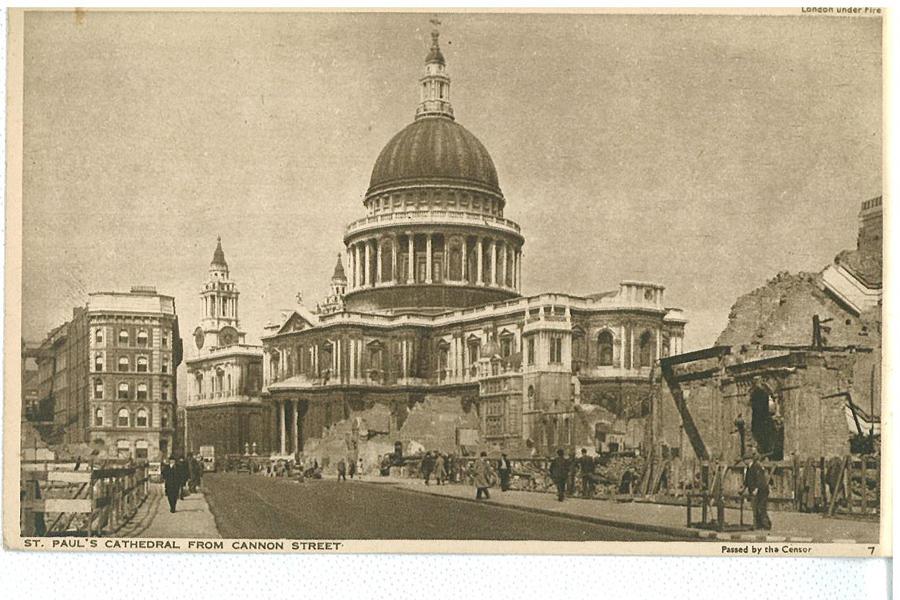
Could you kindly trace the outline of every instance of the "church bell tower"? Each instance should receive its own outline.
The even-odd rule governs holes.
[[[208,278],[201,289],[202,315],[200,326],[194,330],[195,343],[198,350],[218,348],[244,343],[245,333],[239,330],[238,301],[239,293],[234,282],[230,280],[228,264],[225,259],[220,236],[209,268]]]

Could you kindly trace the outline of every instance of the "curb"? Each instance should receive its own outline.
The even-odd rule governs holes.
[[[485,505],[556,517],[623,529],[650,532],[685,538],[701,539],[714,537],[715,532],[679,527],[641,523],[617,521],[612,519],[560,512],[547,509],[517,505],[487,502],[470,498],[444,495],[426,490],[417,489],[401,484],[393,483],[394,488],[435,497],[441,497],[474,504]]]
[[[501,503],[486,502],[472,498],[447,495],[417,488],[393,481],[379,482],[362,481],[365,483],[372,483],[376,485],[391,485],[396,489],[437,497],[441,497],[475,504],[488,505],[520,511],[581,521],[600,525],[646,532],[661,533],[667,535],[710,542],[717,541],[763,543],[828,543],[857,544],[856,540],[847,539],[817,540],[808,536],[780,536],[768,534],[719,532],[708,530],[626,521],[621,521],[605,518],[554,511],[548,509]]]

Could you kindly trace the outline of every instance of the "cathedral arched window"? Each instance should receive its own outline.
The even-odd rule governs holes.
[[[653,364],[655,351],[654,345],[654,337],[651,331],[645,331],[641,336],[639,342],[639,367],[649,367]]]
[[[128,358],[123,356],[118,359],[118,370],[121,372],[127,372],[130,366],[130,362]]]
[[[104,388],[102,380],[98,379],[94,381],[94,399],[103,399],[104,393]]]
[[[117,427],[128,427],[130,423],[130,415],[128,409],[122,408],[118,411],[117,420]]]
[[[102,408],[96,408],[94,414],[94,427],[102,427],[104,424],[104,413]]]
[[[102,372],[104,368],[104,361],[102,353],[96,353],[94,360],[94,370],[98,372]]]
[[[118,343],[121,345],[128,345],[129,341],[129,334],[127,330],[123,329],[119,331],[118,338]]]
[[[168,382],[163,382],[162,386],[161,387],[161,395],[160,397],[161,401],[168,401],[169,399],[169,386]]]
[[[614,341],[612,333],[607,330],[603,330],[598,337],[598,348],[599,366],[613,366],[613,349]]]
[[[146,346],[148,342],[148,332],[142,329],[138,332],[137,337],[137,343],[142,346]]]
[[[148,372],[148,358],[144,356],[139,356],[137,359],[137,372]]]
[[[148,396],[148,387],[146,383],[141,383],[137,385],[137,400],[146,400]]]
[[[102,344],[103,342],[103,329],[98,327],[95,331],[95,343],[98,344]]]
[[[117,398],[121,400],[125,400],[129,399],[130,388],[128,383],[123,382],[118,385],[117,392]]]
[[[136,422],[136,427],[147,427],[149,422],[148,411],[142,408],[137,411]]]

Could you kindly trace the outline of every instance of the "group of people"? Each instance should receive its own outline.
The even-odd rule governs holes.
[[[176,512],[176,506],[179,499],[184,499],[190,493],[196,493],[200,487],[204,468],[202,458],[198,455],[190,455],[186,457],[181,457],[170,456],[167,462],[161,466],[161,474],[164,484],[164,490],[172,513]]]
[[[595,474],[596,464],[595,458],[588,454],[586,447],[581,449],[581,456],[576,457],[574,450],[566,458],[564,450],[560,448],[557,452],[557,456],[551,461],[549,469],[551,479],[557,490],[557,497],[560,502],[564,501],[567,494],[571,496],[575,493],[576,481],[580,477],[582,496],[586,498],[593,497],[596,486],[596,478]]]
[[[428,451],[423,457],[420,464],[420,472],[424,480],[425,485],[429,485],[431,477],[433,476],[437,485],[442,485],[454,479],[451,475],[454,467],[453,458],[451,455]]]
[[[351,459],[347,459],[341,458],[336,465],[337,471],[337,477],[338,481],[346,481],[348,473],[351,480],[355,477],[362,479],[364,471],[364,463],[361,457],[355,461]]]

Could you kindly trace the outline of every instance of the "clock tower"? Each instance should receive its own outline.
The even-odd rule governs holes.
[[[209,275],[201,290],[202,312],[203,316],[198,327],[194,330],[194,338],[197,350],[219,348],[244,343],[245,335],[239,328],[238,309],[239,293],[234,282],[230,279],[228,267],[219,237],[209,269]]]

